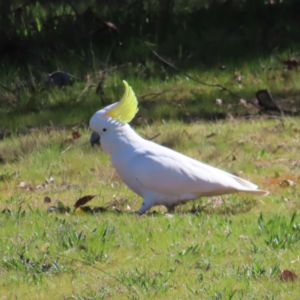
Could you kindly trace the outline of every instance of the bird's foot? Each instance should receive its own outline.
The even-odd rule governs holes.
[[[131,212],[133,213],[140,216],[144,215],[144,213],[143,213],[138,210],[138,211]]]

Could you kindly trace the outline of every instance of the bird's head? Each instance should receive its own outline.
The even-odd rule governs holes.
[[[98,111],[94,114],[90,120],[90,127],[93,131],[91,136],[90,141],[92,145],[96,144],[100,145],[100,140],[112,132],[116,131],[116,129],[124,126],[132,120],[138,111],[138,103],[135,95],[131,87],[127,83],[126,81],[123,81],[125,87],[125,91],[123,97],[119,102],[112,104]]]

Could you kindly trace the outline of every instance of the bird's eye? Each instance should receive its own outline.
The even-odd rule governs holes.
[[[103,132],[104,132],[108,129],[105,128],[103,128]]]

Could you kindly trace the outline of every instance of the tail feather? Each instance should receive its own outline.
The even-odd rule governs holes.
[[[258,187],[254,184],[246,180],[239,177],[235,177],[236,181],[238,181],[242,186],[242,188],[238,191],[245,192],[258,195],[268,195],[269,193],[269,192],[264,190],[258,189]]]
[[[238,191],[243,192],[250,193],[252,194],[264,196],[268,195],[269,193],[268,191],[257,189],[241,189]]]

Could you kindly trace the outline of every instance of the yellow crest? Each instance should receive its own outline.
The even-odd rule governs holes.
[[[106,113],[105,112],[105,116],[109,116],[116,120],[120,121],[122,123],[129,123],[134,117],[138,111],[138,106],[137,108],[138,103],[135,94],[132,89],[125,80],[123,82],[125,86],[125,90],[124,94],[122,98],[115,107],[111,109]]]

